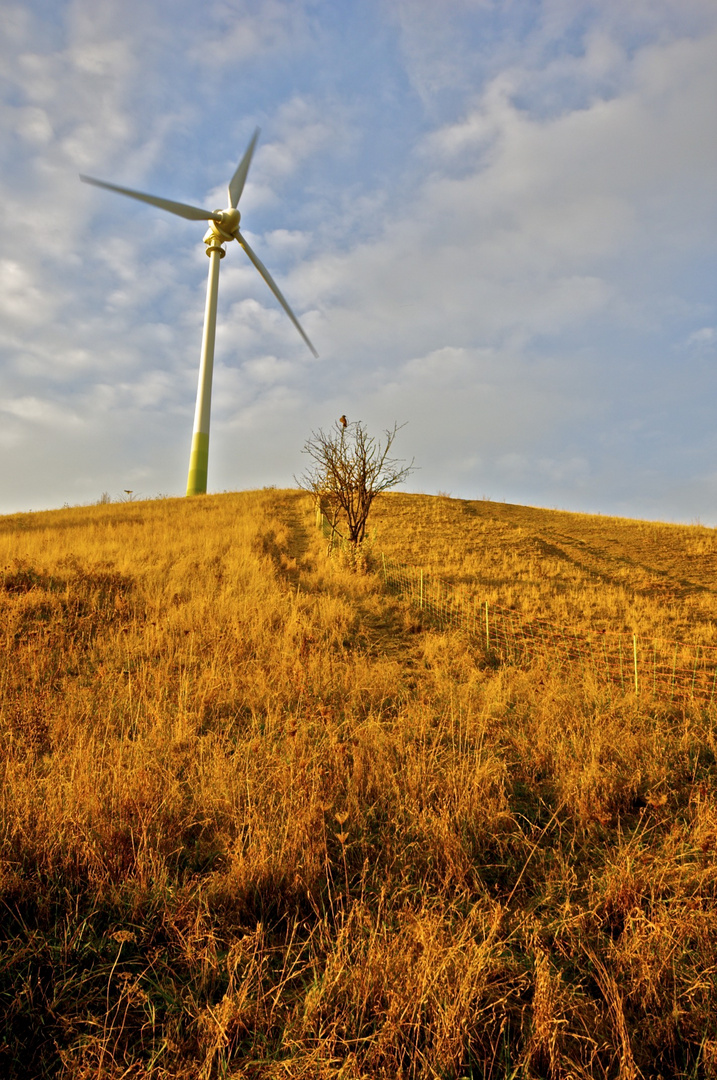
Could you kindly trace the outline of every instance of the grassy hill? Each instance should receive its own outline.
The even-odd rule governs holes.
[[[374,573],[355,575],[328,558],[307,497],[295,492],[265,492],[101,506],[0,518],[0,732],[3,768],[0,951],[0,1074],[10,1077],[432,1078],[717,1076],[717,838],[715,708],[621,693],[580,670],[495,665],[467,634],[442,632]],[[529,616],[711,642],[716,614],[714,531],[394,493],[376,503],[374,549]]]

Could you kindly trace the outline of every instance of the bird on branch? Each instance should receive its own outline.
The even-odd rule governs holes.
[[[345,429],[348,423],[347,419],[345,415],[343,415],[339,418],[339,422],[342,426]]]

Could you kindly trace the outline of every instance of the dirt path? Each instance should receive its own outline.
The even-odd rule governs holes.
[[[421,643],[424,629],[419,614],[407,600],[386,590],[379,573],[354,574],[332,561],[326,553],[326,542],[315,525],[305,496],[289,493],[277,500],[276,513],[288,531],[281,571],[292,586],[307,594],[322,595],[340,595],[350,601],[359,618],[360,627],[354,645],[368,656],[385,657],[400,661],[407,667],[414,667],[422,654]]]

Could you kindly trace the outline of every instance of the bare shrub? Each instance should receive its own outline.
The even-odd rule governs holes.
[[[347,533],[345,538],[353,549],[358,549],[365,539],[367,521],[374,500],[378,494],[402,483],[414,469],[413,460],[408,466],[389,455],[399,429],[397,425],[385,432],[386,439],[383,444],[370,435],[362,422],[347,423],[343,417],[328,433],[319,428],[304,445],[303,451],[313,462],[297,481],[300,487],[313,494],[336,528],[339,521],[345,522]]]

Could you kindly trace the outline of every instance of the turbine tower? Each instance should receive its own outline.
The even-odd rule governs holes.
[[[210,259],[198,385],[190,460],[186,495],[206,494],[207,482],[211,395],[216,325],[218,282],[220,261],[226,254],[224,245],[232,240],[236,240],[272,291],[315,357],[319,356],[269,272],[241,233],[239,227],[241,214],[237,208],[246,180],[259,132],[257,128],[228,186],[229,205],[227,209],[210,211],[137,191],[81,175],[82,181],[147,203],[189,220],[205,220],[211,223],[204,237],[206,252]]]

